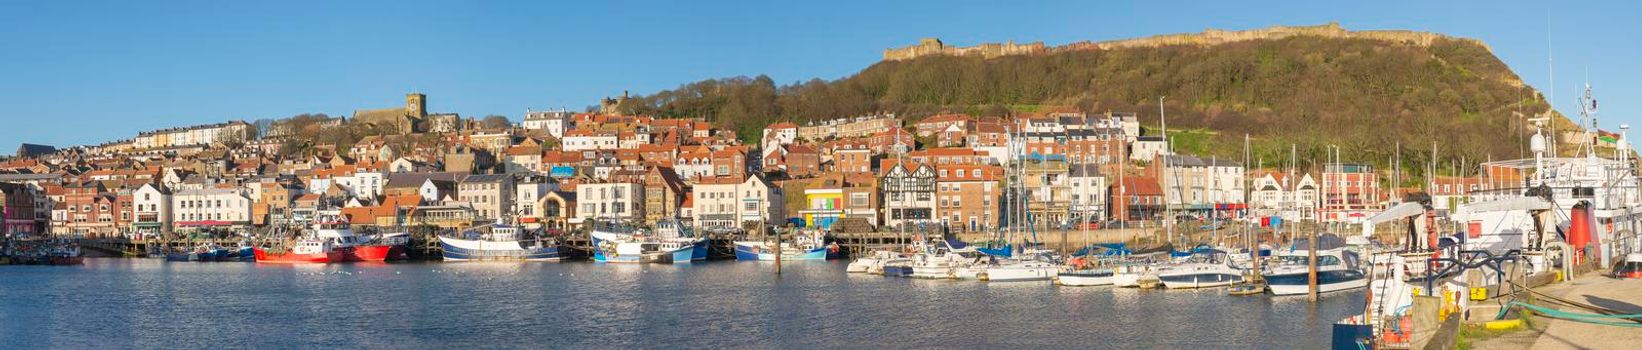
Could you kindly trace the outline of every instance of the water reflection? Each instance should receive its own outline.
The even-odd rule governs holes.
[[[422,263],[303,265],[232,263],[174,263],[137,259],[90,259],[84,267],[18,266],[0,268],[0,339],[15,340],[7,347],[138,348],[403,346],[432,347],[794,347],[798,348],[1011,347],[1083,348],[1218,347],[1318,348],[1326,346],[1329,323],[1360,310],[1362,293],[1328,294],[1316,305],[1302,298],[1230,297],[1223,290],[1151,291],[1105,287],[1055,287],[1046,283],[990,283],[923,280],[844,274],[844,262],[787,263],[778,277],[768,263],[715,262],[673,265],[634,265],[579,263]]]

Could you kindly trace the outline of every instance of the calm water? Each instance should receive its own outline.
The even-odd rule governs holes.
[[[942,348],[1174,348],[1195,347],[1325,348],[1331,323],[1357,310],[1362,293],[1328,295],[1316,306],[1298,298],[1231,298],[1222,291],[1145,291],[1105,288],[1059,288],[1046,284],[999,284],[901,279],[845,274],[845,262],[789,263],[778,279],[768,263],[716,262],[687,265],[603,265],[588,263],[429,263],[284,266],[247,263],[170,263],[148,259],[89,259],[84,267],[0,266],[0,339],[6,348],[200,348],[218,346],[270,348],[355,346],[368,348],[567,347]]]

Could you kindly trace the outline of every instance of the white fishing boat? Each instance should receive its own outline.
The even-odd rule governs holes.
[[[465,231],[461,236],[438,236],[444,261],[458,262],[463,261],[558,261],[562,258],[558,243],[552,239],[539,238],[521,230],[519,227],[499,223],[490,225],[488,233],[474,230]],[[383,246],[384,253],[388,246]]]

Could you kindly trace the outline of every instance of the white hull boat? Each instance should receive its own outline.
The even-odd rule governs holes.
[[[1016,282],[1039,281],[1050,281],[1058,275],[1059,268],[1053,264],[1036,261],[1025,261],[989,266],[977,275],[977,279],[990,282]]]

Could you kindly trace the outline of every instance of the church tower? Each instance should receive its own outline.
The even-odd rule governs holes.
[[[426,117],[425,102],[426,95],[414,92],[406,94],[406,109],[408,116],[416,120],[421,120]]]

